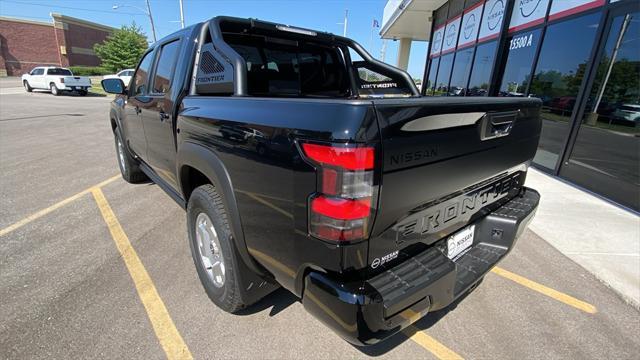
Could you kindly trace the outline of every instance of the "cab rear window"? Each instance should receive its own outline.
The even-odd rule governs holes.
[[[247,74],[248,90],[251,95],[258,96],[317,97],[345,97],[349,95],[349,90],[346,67],[340,52],[337,47],[308,41],[284,39],[267,36],[226,34],[225,41],[245,60],[247,67]]]
[[[56,75],[69,76],[73,76],[72,72],[70,70],[61,68],[51,68],[47,70],[47,74],[50,75]]]

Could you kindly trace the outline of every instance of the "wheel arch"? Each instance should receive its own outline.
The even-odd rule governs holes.
[[[181,194],[187,205],[192,191],[199,186],[209,183],[218,189],[229,217],[233,239],[239,254],[246,266],[259,275],[266,275],[262,268],[249,253],[242,227],[237,201],[229,174],[223,163],[214,152],[201,145],[190,142],[183,142],[178,150],[176,166]]]

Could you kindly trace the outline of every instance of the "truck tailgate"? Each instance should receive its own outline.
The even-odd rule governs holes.
[[[383,260],[397,257],[397,251],[405,255],[413,250],[418,251],[458,230],[515,195],[523,184],[526,173],[524,165],[528,165],[535,154],[540,134],[541,124],[539,117],[540,102],[536,99],[520,98],[457,98],[453,97],[429,98],[424,98],[374,100],[380,131],[383,153],[382,175],[377,214],[371,234],[369,249],[369,264],[376,260],[376,266]]]
[[[65,86],[69,87],[74,86],[90,86],[90,81],[88,77],[71,76],[68,76],[64,77],[64,82]]]

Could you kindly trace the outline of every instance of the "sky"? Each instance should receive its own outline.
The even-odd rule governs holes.
[[[372,25],[374,19],[381,23],[386,0],[183,0],[185,21],[186,26],[220,15],[253,18],[334,33],[342,36],[344,13],[348,8],[347,36],[357,41],[379,59],[382,42],[378,33],[380,29],[374,29],[372,38]],[[0,0],[0,16],[6,16],[51,22],[50,12],[54,12],[111,26],[118,27],[135,21],[151,40],[152,34],[148,16],[141,9],[146,10],[146,0]],[[149,0],[158,39],[180,29],[179,0]],[[422,78],[426,58],[427,42],[413,42],[408,71],[415,78]],[[396,60],[398,42],[388,39],[384,61],[394,65]],[[111,9],[115,5],[122,5],[117,10]]]

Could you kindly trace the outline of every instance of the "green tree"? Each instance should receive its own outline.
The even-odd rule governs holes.
[[[121,29],[117,30],[112,34],[101,44],[97,44],[93,47],[97,55],[101,60],[101,66],[106,69],[115,72],[128,68],[134,68],[137,64],[140,58],[148,46],[147,37],[134,22],[128,26],[124,25]]]

